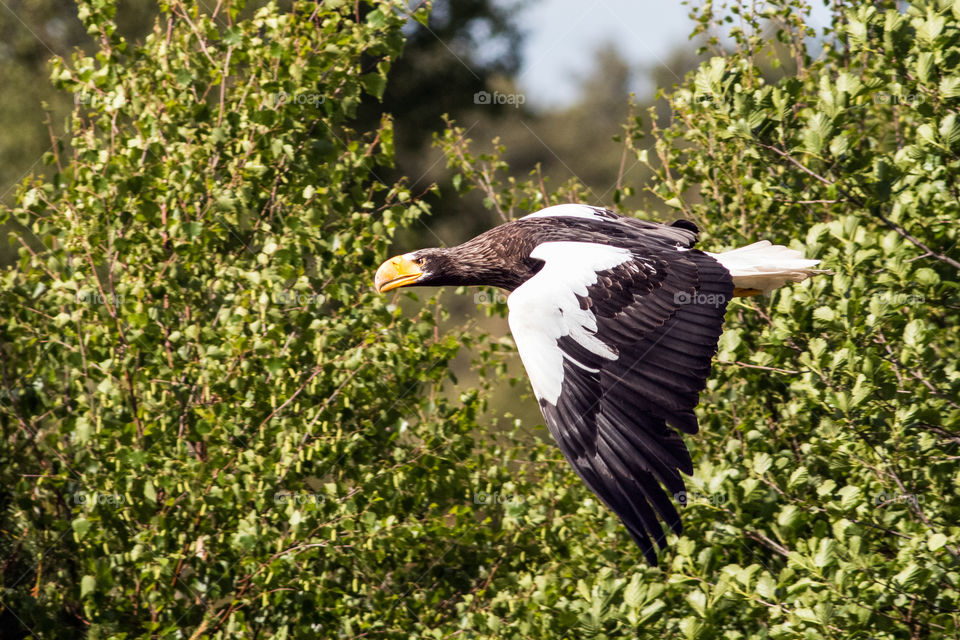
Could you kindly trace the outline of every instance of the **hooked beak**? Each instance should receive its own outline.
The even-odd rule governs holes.
[[[375,286],[378,292],[382,293],[393,289],[413,284],[424,274],[415,262],[403,254],[392,258],[383,263],[377,270],[375,278]]]

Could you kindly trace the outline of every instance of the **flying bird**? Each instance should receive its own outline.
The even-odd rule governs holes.
[[[664,549],[666,536],[658,516],[678,535],[683,527],[671,497],[686,491],[681,473],[692,475],[693,463],[680,433],[695,434],[699,427],[694,410],[707,380],[720,335],[727,303],[734,296],[758,295],[821,272],[812,268],[820,261],[804,259],[798,251],[764,241],[716,255],[693,248],[699,229],[684,219],[668,225],[621,216],[603,208],[577,204],[557,205],[500,225],[456,247],[422,249],[386,260],[376,272],[375,287],[381,292],[414,285],[477,285],[498,287],[510,292],[508,324],[550,433],[580,478],[619,517],[651,565],[658,564],[654,544]]]

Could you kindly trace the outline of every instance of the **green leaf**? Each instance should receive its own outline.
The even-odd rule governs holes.
[[[629,606],[633,608],[639,607],[643,602],[642,580],[640,574],[634,574],[624,591],[624,602]]]
[[[156,503],[157,499],[156,491],[154,486],[152,480],[148,478],[144,483],[143,494],[148,501],[152,503]]]
[[[826,322],[831,322],[837,317],[833,309],[829,307],[818,307],[814,312],[814,317],[819,320]]]
[[[838,493],[841,499],[841,507],[845,510],[850,510],[860,502],[862,493],[859,487],[851,485],[847,485],[840,489]]]
[[[834,559],[834,552],[835,544],[832,540],[824,538],[820,540],[818,549],[813,559],[814,565],[819,568],[823,568],[831,564]]]
[[[97,581],[95,577],[91,575],[85,575],[81,580],[80,597],[84,598],[95,591],[97,583]]]
[[[928,548],[932,551],[936,551],[944,547],[948,542],[949,538],[943,533],[934,533],[929,536],[927,543]]]
[[[381,29],[387,26],[387,20],[385,15],[381,9],[376,9],[369,12],[366,17],[366,22],[372,27],[376,29]]]
[[[706,617],[707,611],[707,595],[698,589],[694,589],[687,595],[687,601],[696,612],[702,617]]]
[[[385,75],[382,75],[377,72],[362,75],[360,79],[363,86],[366,91],[379,99],[382,98],[386,85],[387,80]]]
[[[928,145],[937,145],[937,139],[933,128],[929,123],[925,123],[917,127],[917,137],[923,142]]]
[[[934,55],[930,52],[922,52],[917,59],[916,73],[919,80],[925,83],[930,81],[933,69],[934,61]]]
[[[904,587],[912,586],[920,577],[922,569],[917,563],[910,563],[902,570],[894,576],[894,582]]]
[[[752,466],[754,471],[759,475],[765,474],[771,467],[773,463],[773,459],[769,454],[763,453],[758,453],[753,456]]]
[[[223,42],[229,46],[237,46],[243,43],[242,31],[236,27],[229,27],[224,33]]]
[[[758,579],[756,586],[756,593],[762,597],[769,600],[775,600],[777,596],[776,589],[776,583],[767,572],[763,572]]]
[[[941,79],[939,86],[939,92],[946,98],[954,98],[960,96],[960,76],[951,75],[953,76],[946,76]]]
[[[77,541],[82,541],[89,531],[91,526],[90,521],[85,518],[81,517],[75,519],[71,522],[71,526],[75,533]]]
[[[788,483],[788,488],[793,489],[800,487],[806,484],[809,477],[807,468],[803,466],[800,466],[793,471],[790,475]]]
[[[924,324],[921,320],[917,319],[909,322],[904,330],[903,337],[904,343],[910,346],[919,346],[921,343],[925,335]]]

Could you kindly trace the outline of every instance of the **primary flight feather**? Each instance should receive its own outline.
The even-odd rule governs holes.
[[[602,208],[573,204],[550,207],[488,231],[457,247],[424,249],[392,258],[381,265],[374,281],[379,292],[414,285],[487,285],[510,290],[508,322],[520,355],[550,432],[579,477],[617,514],[650,563],[657,564],[654,545],[665,546],[665,533],[658,518],[679,534],[683,528],[671,497],[686,490],[681,474],[692,474],[694,465],[679,433],[695,434],[699,428],[694,410],[705,385],[721,333],[725,309],[732,296],[762,293],[817,273],[815,260],[806,260],[796,251],[762,242],[717,255],[693,249],[698,234],[695,224],[681,220],[668,225],[624,217]]]

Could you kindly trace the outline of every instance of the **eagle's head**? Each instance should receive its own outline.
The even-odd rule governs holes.
[[[383,263],[376,272],[375,285],[379,293],[406,286],[492,286],[512,291],[534,275],[543,266],[543,262],[530,257],[530,253],[537,243],[536,238],[528,233],[518,232],[517,222],[503,225],[458,246],[446,248],[427,248],[396,256]]]
[[[375,276],[375,286],[379,293],[406,286],[437,286],[447,284],[459,284],[454,278],[459,272],[458,266],[445,249],[428,248],[396,256],[384,262],[378,269]]]

